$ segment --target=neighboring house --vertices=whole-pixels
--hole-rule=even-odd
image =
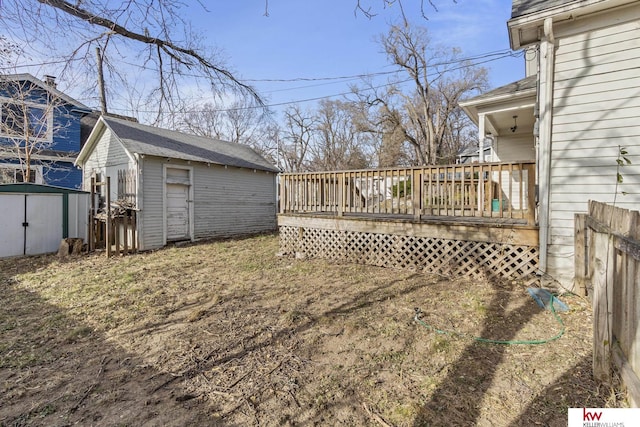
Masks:
[[[44,82],[29,74],[12,74],[0,76],[0,183],[10,183],[27,182],[52,185],[72,189],[80,188],[82,181],[82,174],[73,164],[81,148],[80,129],[80,119],[90,112],[89,108],[56,89],[55,78],[47,76]]]
[[[110,200],[126,199],[133,200],[137,213],[138,247],[143,250],[159,248],[172,241],[234,236],[276,230],[276,177],[279,170],[248,146],[183,133],[140,124],[120,118],[101,116],[79,155],[76,163],[83,168],[84,189],[90,190],[92,177],[104,182],[109,176],[111,183]],[[118,175],[122,179],[128,175],[128,183],[118,190]],[[129,189],[125,195],[125,187]]]
[[[595,200],[637,210],[640,203],[640,0],[514,0],[508,27],[512,50],[526,49],[526,78],[461,103],[466,112],[478,125],[481,151],[486,134],[493,134],[495,161],[537,160],[537,193],[540,252],[539,269],[543,277],[558,281],[562,286],[572,289],[574,273],[574,214],[587,212],[587,200]],[[632,164],[619,169],[624,183],[617,182],[619,147],[625,147]]]
[[[456,164],[467,164],[478,163],[480,160],[480,150],[475,147],[470,147],[458,153]],[[491,162],[493,157],[492,156],[492,141],[490,137],[485,138],[483,151],[484,161],[487,162]]]

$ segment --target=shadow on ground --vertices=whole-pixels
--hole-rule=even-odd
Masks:
[[[0,426],[126,425],[153,425],[174,426],[215,424],[216,420],[207,418],[202,404],[178,386],[157,389],[158,385],[167,382],[169,375],[158,371],[143,363],[139,358],[120,349],[105,337],[80,321],[71,319],[56,307],[42,301],[37,294],[18,288],[11,278],[0,274],[0,287],[2,291],[2,303],[0,307],[0,330],[3,338],[0,344]]]

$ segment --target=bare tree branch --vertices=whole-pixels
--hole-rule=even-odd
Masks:
[[[251,86],[247,85],[236,79],[232,73],[225,69],[217,66],[209,61],[193,49],[184,48],[168,40],[135,32],[109,19],[97,15],[79,7],[80,2],[74,5],[64,0],[37,0],[38,2],[58,9],[70,15],[94,25],[103,27],[114,33],[126,38],[150,45],[156,45],[159,59],[161,58],[161,52],[165,53],[173,59],[189,68],[193,68],[197,64],[201,65],[205,70],[209,70],[216,75],[227,79],[250,93],[257,101],[262,102],[260,97]]]

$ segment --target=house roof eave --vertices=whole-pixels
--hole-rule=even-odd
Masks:
[[[473,98],[460,102],[459,105],[471,120],[478,126],[479,120],[479,111],[483,106],[496,105],[507,103],[514,103],[514,101],[525,100],[530,99],[535,102],[537,90],[537,76],[530,76],[523,79],[495,89],[491,91]]]
[[[47,84],[33,75],[26,73],[22,73],[20,74],[16,74],[0,75],[0,80],[5,81],[28,81],[37,86],[54,94],[58,98],[75,107],[72,110],[76,111],[82,114],[87,114],[92,111],[89,107],[78,101],[54,87]]]
[[[563,21],[574,20],[580,16],[588,15],[635,2],[636,0],[569,0],[558,4],[554,4],[548,7],[528,13],[526,11],[520,15],[512,14],[512,18],[507,21],[507,25],[510,44],[512,50],[519,50],[528,46],[538,43],[540,39],[540,29],[547,18],[552,18],[554,24]]]

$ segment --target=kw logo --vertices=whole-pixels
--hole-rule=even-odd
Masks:
[[[583,421],[600,421],[602,414],[602,412],[590,412],[586,411],[586,408],[583,408]]]

